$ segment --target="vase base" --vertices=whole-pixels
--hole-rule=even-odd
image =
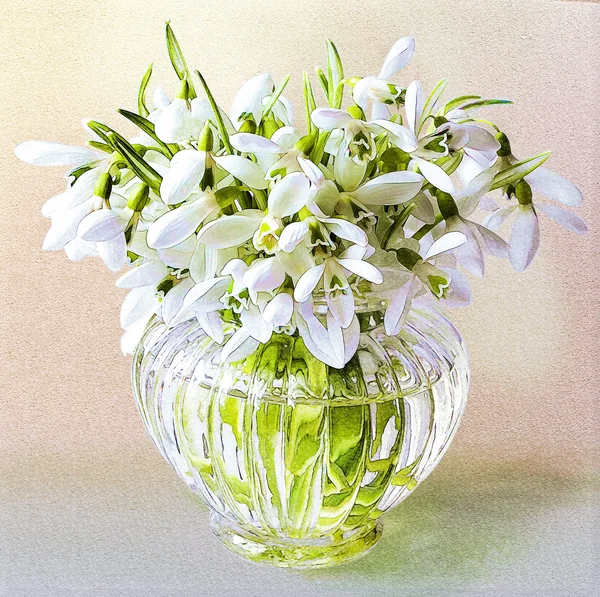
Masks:
[[[211,516],[211,526],[214,533],[229,550],[244,558],[255,562],[279,567],[300,568],[317,568],[335,566],[361,557],[370,551],[379,541],[382,531],[382,524],[378,520],[358,529],[350,536],[338,538],[332,537],[296,539],[276,537],[271,535],[263,535],[245,530],[235,523],[213,512]]]

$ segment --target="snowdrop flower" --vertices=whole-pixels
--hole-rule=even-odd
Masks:
[[[444,297],[451,283],[451,279],[442,271],[433,265],[431,259],[443,253],[454,250],[465,243],[466,238],[461,232],[448,232],[432,244],[423,258],[417,253],[407,248],[398,249],[398,257],[407,271],[394,297],[389,303],[384,316],[384,324],[387,335],[394,335],[398,333],[408,314],[412,300],[420,290],[426,289],[438,298]]]
[[[373,103],[372,119],[389,117],[389,105],[393,105],[397,101],[400,91],[395,85],[390,84],[388,80],[398,73],[411,60],[415,47],[415,40],[410,37],[405,37],[398,40],[392,47],[385,58],[381,71],[377,77],[371,76],[365,77],[356,82],[353,89],[353,101],[366,112],[370,99]]]
[[[342,328],[348,327],[354,316],[354,297],[346,273],[354,274],[374,284],[381,284],[383,280],[381,272],[375,267],[362,259],[373,253],[365,247],[351,247],[336,257],[328,257],[320,264],[314,266],[304,273],[295,286],[294,298],[297,302],[304,303],[309,299],[319,283],[323,278],[325,295],[328,306],[333,316]]]
[[[571,183],[559,175],[543,168],[539,168],[515,185],[514,193],[517,203],[493,211],[485,220],[487,226],[492,229],[500,227],[511,215],[515,214],[509,244],[509,258],[511,263],[516,271],[524,271],[531,263],[537,251],[539,244],[539,227],[538,214],[543,213],[564,228],[580,234],[586,233],[587,229],[585,222],[580,218],[571,212],[554,205],[535,202],[533,200],[532,188],[548,198],[569,206],[576,206],[581,204],[582,196],[579,190]]]

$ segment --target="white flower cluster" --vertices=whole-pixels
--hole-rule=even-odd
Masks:
[[[216,342],[223,343],[222,359],[237,360],[250,354],[275,333],[299,334],[310,352],[332,367],[343,367],[356,351],[361,328],[355,305],[375,300],[385,307],[385,333],[397,335],[416,296],[454,306],[469,304],[471,292],[461,269],[481,278],[484,273],[484,253],[509,259],[516,270],[524,270],[534,258],[539,240],[538,216],[543,213],[565,227],[583,233],[586,225],[576,215],[555,205],[534,203],[532,190],[556,202],[576,207],[582,200],[579,190],[563,178],[540,167],[550,153],[521,161],[513,156],[508,139],[493,123],[475,116],[481,107],[511,102],[464,95],[442,103],[446,81],[441,81],[427,97],[418,81],[404,86],[390,81],[413,56],[414,39],[402,38],[390,49],[378,76],[346,78],[334,44],[327,43],[328,72],[316,71],[327,106],[317,108],[310,76],[304,76],[306,128],[303,134],[292,125],[292,107],[282,94],[289,77],[276,89],[270,76],[262,73],[246,82],[235,97],[229,115],[218,107],[200,72],[192,77],[169,25],[166,43],[181,89],[173,101],[159,87],[154,94],[154,110],[147,110],[145,96],[152,69],[147,71],[139,91],[137,112],[119,111],[140,129],[139,137],[127,139],[104,124],[89,120],[84,125],[94,133],[86,149],[36,141],[21,143],[15,154],[29,164],[72,167],[65,192],[47,201],[42,210],[52,221],[43,249],[64,250],[72,260],[98,254],[112,271],[131,265],[116,286],[131,289],[122,306],[123,351],[132,352],[151,318],[158,315],[169,327],[193,317]],[[509,243],[491,231],[513,218]],[[200,82],[205,97],[198,97],[193,81]]]

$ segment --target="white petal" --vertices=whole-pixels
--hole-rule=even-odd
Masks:
[[[223,216],[205,225],[200,231],[197,236],[198,240],[208,246],[219,249],[239,246],[251,238],[259,227],[263,216],[263,212],[259,210],[245,210],[236,214],[229,216]]]
[[[536,204],[536,208],[544,213],[558,224],[567,229],[580,234],[587,232],[587,227],[584,221],[573,213],[553,205]]]
[[[457,231],[462,233],[466,236],[467,241],[456,249],[455,254],[460,265],[479,278],[483,278],[485,269],[484,258],[482,249],[470,228],[460,217],[457,216],[447,219],[447,231]]]
[[[497,257],[504,258],[508,258],[508,244],[499,236],[489,230],[485,227],[475,222],[470,222],[469,225],[476,237],[479,237],[483,249],[488,253]]]
[[[78,261],[88,256],[96,256],[97,252],[93,243],[89,243],[76,237],[67,243],[64,247],[65,252],[68,258],[73,261]]]
[[[342,142],[339,147],[334,164],[334,175],[336,180],[342,187],[345,191],[354,191],[362,181],[365,175],[367,167],[366,163],[356,164],[346,152],[345,146]]]
[[[179,312],[182,308],[185,297],[189,291],[194,285],[194,281],[189,277],[182,280],[168,291],[162,300],[160,307],[160,312],[162,320],[168,325]]]
[[[288,324],[293,314],[293,300],[290,294],[284,292],[277,295],[268,303],[263,312],[263,317],[265,321],[276,327],[284,326]]]
[[[386,310],[384,317],[384,325],[386,334],[391,336],[398,334],[406,319],[409,312],[416,285],[416,279],[414,275],[410,275],[412,276],[399,288],[397,293],[390,302]]]
[[[487,216],[484,220],[484,224],[488,229],[494,230],[500,227],[512,213],[516,209],[517,205],[510,205],[505,207],[497,209]]]
[[[223,323],[220,314],[217,312],[198,312],[196,315],[197,320],[204,331],[208,336],[218,344],[222,344],[224,339]]]
[[[490,132],[482,127],[475,124],[464,124],[459,127],[468,133],[468,146],[474,150],[486,152],[487,151],[495,153],[500,148],[500,144]]]
[[[171,100],[167,94],[161,86],[157,85],[154,90],[153,95],[153,103],[156,109],[167,107],[171,102]]]
[[[78,166],[102,158],[101,154],[86,148],[72,146],[59,143],[38,141],[29,141],[21,143],[15,147],[14,151],[17,158],[31,165],[46,166]]]
[[[472,293],[468,279],[460,273],[457,269],[444,267],[439,268],[446,273],[451,282],[446,295],[443,300],[445,305],[452,308],[459,307],[464,307],[470,305],[472,300]]]
[[[271,192],[268,199],[268,204],[269,214],[275,217],[280,218],[286,217],[295,214],[306,205],[309,197],[310,184],[308,178],[302,173],[297,172],[286,176],[276,183]]]
[[[472,214],[478,206],[482,197],[488,192],[495,176],[498,168],[494,165],[475,176],[468,184],[462,193],[456,197],[456,202],[460,215],[466,217]]]
[[[147,287],[141,287],[132,289],[126,297],[121,307],[120,318],[121,328],[126,329],[140,319],[148,320],[151,315],[155,313],[159,305],[158,299],[156,295],[156,291],[154,287],[149,286]]]
[[[331,312],[329,310],[326,317],[327,323],[327,329],[329,340],[333,354],[334,359],[336,363],[345,363],[344,355],[344,339],[341,325],[337,321]]]
[[[365,111],[367,110],[368,106],[369,94],[369,90],[372,83],[376,78],[372,76],[368,76],[361,79],[356,83],[352,91],[353,101],[358,105]]]
[[[355,315],[349,326],[343,329],[344,349],[344,364],[346,364],[355,354],[358,348],[360,340],[360,323]]]
[[[298,162],[301,168],[304,173],[313,184],[318,187],[325,182],[325,178],[323,173],[319,167],[311,161],[301,156],[298,157]]]
[[[173,247],[190,237],[205,218],[219,207],[213,197],[209,195],[205,196],[191,203],[184,204],[175,209],[169,211],[157,219],[150,227],[147,234],[147,242],[149,247],[159,249]]]
[[[221,362],[236,362],[246,358],[256,351],[259,345],[258,341],[251,337],[246,329],[242,327],[234,333],[232,337],[228,341],[223,348],[221,352]]]
[[[183,302],[182,311],[191,308],[196,312],[205,312],[218,310],[222,305],[219,299],[223,296],[230,282],[230,277],[216,277],[218,278],[209,279],[196,284],[188,291]]]
[[[351,193],[353,197],[365,204],[370,205],[396,205],[411,200],[420,190],[423,184],[423,177],[415,172],[405,171],[400,171],[381,175],[369,181]]]
[[[338,263],[351,272],[375,284],[379,284],[383,282],[383,277],[380,271],[374,266],[367,262],[356,259],[351,259],[337,258]]]
[[[247,114],[252,114],[255,124],[260,124],[262,113],[262,100],[266,97],[272,94],[274,87],[273,81],[268,73],[262,73],[250,79],[244,83],[237,93],[233,101],[230,113],[231,119],[238,128],[243,123],[242,115]]]
[[[418,125],[420,121],[424,104],[423,90],[422,87],[418,81],[413,81],[407,89],[405,97],[405,110],[408,124],[411,130],[416,134],[418,134]]]
[[[581,205],[583,201],[583,197],[581,191],[568,180],[554,172],[543,167],[539,167],[524,178],[531,186],[536,191],[543,195],[547,198],[561,203],[565,205],[573,207]]]
[[[215,157],[214,160],[220,167],[240,180],[249,187],[257,189],[266,189],[269,183],[265,180],[265,176],[259,165],[244,157],[232,155],[226,155],[219,157]]]
[[[418,165],[423,176],[434,186],[442,191],[453,195],[456,191],[455,187],[448,174],[439,166],[431,162],[415,157],[414,159]]]
[[[70,200],[61,206],[65,209],[69,209],[79,205],[90,199],[93,195],[94,188],[99,175],[102,171],[102,168],[93,168],[80,176],[66,192]]]
[[[429,248],[424,258],[426,260],[445,252],[450,251],[460,246],[466,242],[467,238],[462,232],[452,231],[444,234],[435,241]]]
[[[318,321],[313,312],[312,301],[307,301],[299,306],[298,311],[299,317],[296,318],[298,330],[307,348],[316,358],[329,365],[338,368],[343,367],[343,359],[336,360],[329,336],[328,330]]]
[[[517,209],[517,216],[512,228],[509,246],[509,255],[510,261],[516,271],[524,271],[531,263],[537,251],[539,244],[539,224],[538,219],[531,205],[519,205]]]
[[[326,131],[332,131],[335,129],[343,129],[350,125],[355,119],[347,112],[343,110],[332,108],[316,108],[311,114],[311,121],[320,129]]]
[[[295,282],[307,271],[315,265],[311,253],[306,245],[300,244],[289,253],[281,251],[276,253],[276,257],[279,261],[286,272],[292,279]]]
[[[230,139],[231,145],[237,150],[244,153],[269,154],[276,154],[283,153],[284,150],[277,144],[270,140],[260,135],[249,133],[238,133],[231,136]]]
[[[348,289],[334,293],[327,293],[326,297],[326,301],[329,309],[335,319],[342,328],[347,328],[351,323],[353,321],[355,310],[354,296],[352,290],[348,288]]]
[[[176,98],[167,106],[161,110],[156,119],[155,128],[156,135],[165,143],[176,143],[188,140],[194,136],[196,127],[186,101],[181,98]]]
[[[298,302],[302,303],[308,300],[322,277],[325,267],[325,263],[317,265],[306,271],[299,279],[295,286],[294,295],[294,299]]]
[[[251,293],[253,300],[256,300],[256,293],[261,292],[271,292],[280,286],[284,281],[286,276],[286,272],[279,261],[274,257],[263,259],[257,259],[253,261],[249,268],[243,275],[243,281]]]
[[[100,257],[110,271],[119,271],[123,266],[127,259],[127,246],[125,236],[122,232],[116,236],[106,241],[96,243],[96,249]]]
[[[120,344],[123,354],[128,355],[132,355],[135,351],[146,331],[147,325],[153,313],[150,313],[146,319],[142,318],[139,319],[133,324],[127,328],[121,338]]]
[[[158,261],[150,261],[131,269],[117,280],[116,286],[120,288],[132,288],[149,285],[156,285],[169,274],[169,267]]]
[[[341,218],[320,218],[319,220],[326,225],[329,230],[342,239],[348,240],[360,246],[366,246],[368,243],[368,239],[366,234],[359,226]]]
[[[404,67],[411,60],[415,47],[415,40],[410,37],[405,37],[398,40],[389,51],[386,57],[382,68],[379,75],[379,79],[389,79]]]
[[[111,209],[100,209],[92,212],[82,219],[77,230],[77,235],[83,240],[94,242],[108,241],[124,231],[125,227],[123,223]]]
[[[416,151],[418,147],[418,141],[413,131],[397,123],[387,120],[374,120],[371,124],[377,125],[379,127],[390,133],[392,143],[404,151],[410,153]]]
[[[78,227],[82,219],[89,213],[90,209],[89,203],[84,203],[74,208],[64,212],[60,212],[52,217],[52,222],[51,227],[44,240],[42,248],[49,251],[58,250],[62,249],[68,242],[73,240],[76,236]]]
[[[252,304],[248,310],[243,310],[240,315],[241,322],[251,336],[262,343],[266,343],[271,337],[273,330],[273,326],[266,323],[262,316],[258,307]]]
[[[286,226],[281,233],[278,243],[279,248],[284,252],[289,253],[304,239],[308,232],[308,226],[306,221],[301,221],[297,222],[294,222]]]
[[[164,177],[160,189],[161,198],[166,205],[173,205],[182,202],[188,198],[193,192],[197,190],[204,174],[205,168],[206,156],[205,152],[191,149],[178,152],[171,162],[170,168]]]
[[[291,150],[301,137],[300,133],[292,126],[286,126],[279,129],[271,136],[271,140],[282,148],[286,150]]]
[[[166,265],[176,269],[189,269],[190,263],[197,246],[196,238],[192,235],[182,242],[170,248],[160,249],[157,250],[157,257]]]

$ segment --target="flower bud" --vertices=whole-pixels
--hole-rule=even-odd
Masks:
[[[517,183],[515,190],[515,195],[517,199],[521,205],[528,205],[532,203],[532,191],[530,186],[527,181],[522,180]]]
[[[271,114],[270,116],[262,120],[258,128],[258,134],[267,138],[270,139],[275,132],[281,128],[280,124]]]
[[[313,148],[316,140],[316,134],[309,134],[304,136],[296,143],[294,147],[300,151],[305,155],[309,155]]]
[[[360,77],[351,77],[347,79],[345,79],[344,83],[351,89],[353,89],[358,82],[363,78]]]
[[[512,153],[511,146],[507,136],[502,132],[498,132],[495,136],[496,140],[500,143],[501,147],[497,151],[497,155],[501,157],[507,157],[513,154]]]
[[[245,120],[240,127],[239,130],[240,133],[252,133],[252,134],[256,133],[256,125],[253,120]]]
[[[440,212],[445,221],[446,220],[454,216],[459,215],[458,209],[454,200],[451,195],[438,189],[436,192],[437,201]]]
[[[147,184],[142,182],[138,184],[133,186],[127,204],[128,208],[129,208],[135,212],[141,212],[148,203],[149,193],[149,188]]]
[[[98,197],[104,200],[109,199],[111,194],[112,188],[112,178],[109,173],[106,172],[99,175],[96,181],[94,188],[93,194]]]
[[[208,123],[206,123],[203,128],[200,134],[198,141],[198,150],[209,152],[213,149],[213,132]]]
[[[411,271],[418,263],[422,261],[421,256],[417,252],[405,247],[400,248],[395,251],[399,262],[405,267]]]
[[[190,91],[189,84],[186,77],[184,77],[181,81],[180,89],[178,94],[177,97],[181,99],[188,100],[189,98],[189,93]]]
[[[361,107],[356,104],[352,104],[347,110],[348,113],[354,118],[360,120],[365,120],[365,115]]]

